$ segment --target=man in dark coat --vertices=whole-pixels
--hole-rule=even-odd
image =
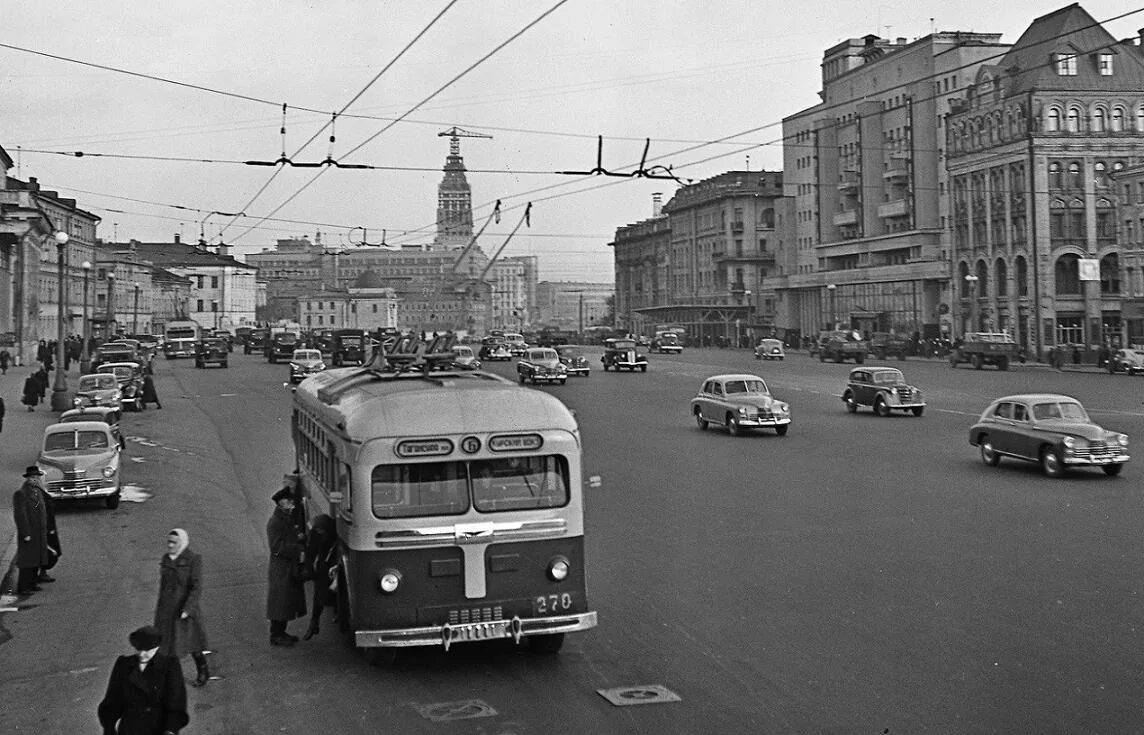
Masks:
[[[5,406],[2,397],[0,397],[0,432],[2,432],[3,426],[3,422],[5,411]]]
[[[337,547],[336,524],[329,515],[319,514],[314,519],[307,540],[305,555],[306,562],[311,569],[313,586],[311,619],[309,626],[303,637],[307,641],[320,632],[320,620],[324,607],[336,605],[336,597],[331,588],[333,582],[331,578],[332,570],[337,570],[336,551]]]
[[[151,403],[155,404],[158,409],[162,408],[160,401],[159,401],[152,376],[150,372],[146,372],[143,379],[142,394],[142,401],[144,405]]]
[[[11,362],[11,354],[5,349],[0,351],[0,374],[5,374]]]
[[[38,480],[43,474],[37,466],[28,466],[24,474],[24,482],[13,496],[13,512],[17,533],[17,550],[14,564],[18,567],[17,595],[28,595],[41,590],[37,583],[41,570],[51,565],[52,560],[48,545],[49,534],[47,502]]]
[[[33,411],[35,407],[39,403],[41,398],[39,381],[37,373],[33,372],[26,379],[24,383],[21,402],[26,405],[28,411]]]
[[[300,640],[287,632],[287,622],[306,615],[305,586],[298,572],[303,558],[305,536],[293,521],[294,491],[287,485],[272,496],[276,507],[267,525],[267,535],[270,553],[268,568],[267,618],[270,622],[270,644],[277,646],[290,646]]]
[[[137,653],[118,657],[113,667],[105,696],[98,706],[98,716],[104,735],[174,735],[189,723],[187,708],[185,683],[178,659],[159,654],[162,636],[154,626],[146,626],[131,633],[128,639]]]
[[[48,389],[50,385],[50,379],[49,368],[42,364],[34,374],[37,381],[39,399],[42,401],[46,397]]]

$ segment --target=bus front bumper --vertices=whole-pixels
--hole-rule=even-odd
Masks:
[[[597,626],[597,613],[593,611],[580,614],[534,618],[514,618],[506,620],[450,625],[368,631],[355,631],[355,645],[362,648],[385,647],[442,646],[447,650],[454,643],[496,640],[511,638],[518,644],[521,638],[534,635],[547,635],[586,630]]]

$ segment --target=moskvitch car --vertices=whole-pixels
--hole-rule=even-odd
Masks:
[[[648,363],[646,355],[639,353],[636,340],[628,338],[607,338],[604,343],[604,353],[601,359],[605,373],[610,369],[634,371],[638,369],[643,372],[647,371]]]

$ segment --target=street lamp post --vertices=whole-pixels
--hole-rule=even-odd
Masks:
[[[965,280],[969,286],[970,294],[970,323],[971,329],[966,331],[975,332],[979,330],[977,312],[978,312],[977,285],[980,277],[970,274],[966,274]]]
[[[107,311],[105,329],[105,340],[110,341],[113,336],[113,326],[115,318],[114,303],[114,287],[115,277],[114,273],[109,271],[106,276],[108,285],[107,302]]]
[[[141,286],[139,282],[133,282],[133,288],[134,292],[133,299],[133,311],[132,334],[138,334],[138,309],[140,292]]]
[[[50,406],[53,411],[60,412],[67,410],[68,404],[66,378],[64,371],[64,335],[65,289],[64,273],[65,265],[65,249],[70,238],[65,231],[56,231],[54,235],[57,249],[58,304],[57,317],[56,370]]]
[[[830,303],[830,329],[837,329],[836,310],[836,293],[837,285],[832,283],[827,285],[826,288],[828,290]]]
[[[88,261],[84,261],[81,266],[84,272],[84,283],[83,322],[82,339],[80,361],[80,370],[81,374],[86,374],[90,372],[90,356],[89,352],[90,330],[91,319],[89,313],[89,281],[92,268],[92,263]]]
[[[754,347],[755,339],[752,324],[753,300],[753,292],[750,290],[745,290],[744,294],[744,298],[746,302],[746,332],[748,339],[748,347]]]

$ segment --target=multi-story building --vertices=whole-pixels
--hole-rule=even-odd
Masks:
[[[777,228],[783,200],[783,175],[777,172],[755,171],[731,171],[681,188],[661,209],[656,205],[651,219],[618,229],[612,244],[616,266],[615,306],[617,327],[633,333],[648,333],[659,323],[685,326],[688,338],[700,344],[735,343],[773,332],[775,328],[775,292],[773,282],[780,236]]]
[[[1120,194],[1118,201],[1119,221],[1118,236],[1119,258],[1123,274],[1120,298],[1124,345],[1144,350],[1144,163],[1136,163],[1110,175]]]
[[[537,284],[537,299],[534,326],[551,327],[562,331],[579,332],[590,326],[603,326],[610,312],[609,302],[614,296],[615,289],[611,284],[587,282],[562,281],[554,282],[543,281]]]
[[[1034,355],[1056,344],[1113,345],[1144,339],[1134,290],[1141,263],[1134,211],[1140,193],[1129,170],[1141,162],[1144,145],[1144,55],[1139,40],[1117,41],[1080,6],[1073,4],[1035,20],[1001,59],[979,67],[948,116],[945,134],[951,192],[953,315],[957,330],[998,329],[1010,331]],[[1116,241],[1121,223],[1123,242]]]
[[[783,119],[784,178],[792,203],[786,224],[789,234],[777,265],[782,277],[776,287],[776,324],[782,332],[810,335],[834,325],[934,338],[942,333],[942,315],[949,312],[949,238],[945,220],[947,188],[944,161],[944,116],[949,104],[983,64],[998,60],[1007,47],[999,43],[999,34],[942,31],[910,42],[869,36],[844,41],[824,51],[821,103]]]
[[[299,299],[297,307],[298,321],[305,329],[312,330],[349,328],[370,331],[392,328],[402,328],[398,315],[398,299],[393,289],[383,286],[383,280],[375,273],[367,270],[346,290],[320,290]]]

